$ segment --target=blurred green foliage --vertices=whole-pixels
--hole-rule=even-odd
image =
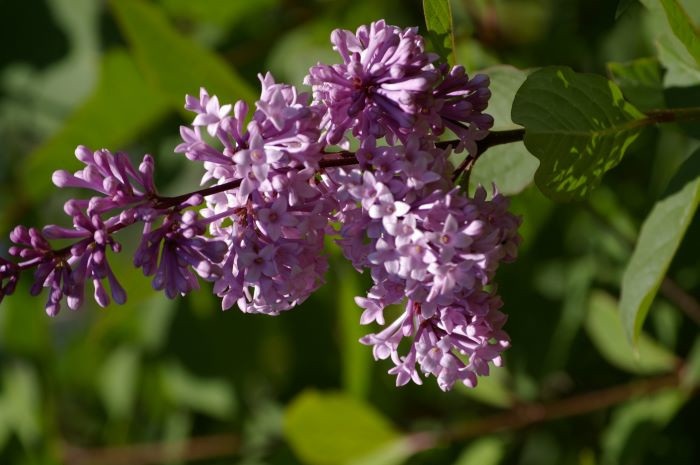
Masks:
[[[604,464],[699,463],[700,401],[691,395],[697,384],[700,353],[696,327],[664,293],[649,301],[649,315],[637,347],[628,345],[616,306],[623,277],[647,293],[665,273],[690,295],[700,295],[700,222],[688,211],[678,232],[667,219],[646,218],[666,192],[682,196],[688,189],[673,189],[675,174],[700,144],[700,134],[692,124],[645,128],[620,164],[585,201],[564,205],[552,203],[531,184],[537,163],[520,142],[490,150],[475,166],[471,184],[496,182],[501,190],[512,195],[512,208],[523,217],[521,258],[502,269],[499,280],[512,341],[504,368],[498,368],[474,390],[439,391],[433,380],[396,389],[386,363],[372,361],[370,350],[356,341],[365,331],[351,297],[362,293],[370,281],[339,259],[337,250],[328,246],[333,265],[325,286],[302,306],[277,318],[221,311],[209,288],[174,302],[154,293],[125,253],[113,262],[130,296],[127,305],[103,310],[91,307],[47,318],[41,300],[29,297],[25,286],[0,305],[0,464],[165,463],[192,463],[289,464]],[[67,194],[52,190],[50,175],[55,168],[74,168],[73,148],[79,143],[156,156],[159,187],[165,192],[186,192],[198,185],[199,169],[173,153],[179,124],[189,121],[181,109],[185,93],[196,94],[200,85],[228,100],[256,95],[258,74],[270,70],[278,80],[300,84],[310,64],[336,60],[328,40],[332,28],[352,28],[383,17],[391,24],[425,27],[421,1],[327,0],[113,0],[26,0],[2,3],[0,75],[0,253],[6,251],[5,235],[13,224],[62,223],[60,211]],[[566,65],[577,71],[610,75],[629,102],[644,111],[661,106],[687,106],[690,92],[700,88],[696,45],[679,19],[675,1],[540,0],[452,0],[455,58],[471,73],[483,70],[492,76],[492,111],[498,129],[513,129],[510,110],[516,90],[534,69],[549,65]],[[690,359],[683,385],[604,409],[519,428],[437,440],[433,436],[455,425],[477,425],[529,403],[546,403],[672,370],[684,358]],[[639,234],[652,240],[675,240],[650,285],[633,276],[642,267],[628,267]],[[700,20],[699,1],[680,1],[694,21]],[[132,249],[139,233],[124,233],[125,250]],[[159,444],[154,455],[138,445]]]

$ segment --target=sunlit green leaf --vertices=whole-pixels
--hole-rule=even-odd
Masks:
[[[499,190],[506,195],[512,195],[520,192],[532,182],[538,165],[538,160],[529,153],[522,142],[517,142],[489,148],[475,163],[470,178],[471,186],[483,185],[489,187],[494,182]],[[489,76],[491,81],[490,87],[492,94],[487,111],[494,119],[494,131],[521,128],[512,122],[510,112],[516,92],[526,79],[528,73],[510,66],[495,66],[481,71]]]
[[[637,345],[634,349],[625,336],[617,307],[617,303],[614,298],[601,291],[597,291],[591,295],[588,314],[585,324],[588,335],[600,353],[611,364],[625,371],[642,374],[648,374],[672,371],[677,363],[676,357],[670,352],[644,333],[640,334]]]
[[[403,463],[418,450],[423,450],[432,447],[435,440],[431,434],[426,432],[403,436],[396,439],[362,457],[345,462],[348,465],[399,465]]]
[[[168,105],[161,95],[151,90],[141,76],[129,55],[122,50],[114,50],[104,55],[102,65],[100,80],[95,91],[87,100],[66,122],[62,129],[35,152],[29,156],[22,166],[22,179],[28,195],[35,201],[41,200],[52,187],[51,174],[58,169],[77,169],[82,165],[73,157],[76,146],[81,144],[94,148],[120,149],[137,135],[166,115],[169,111]]]
[[[531,74],[516,94],[512,111],[512,120],[526,128],[525,147],[540,160],[540,166],[535,175],[536,184],[547,195],[558,200],[582,199],[599,183],[604,173],[618,164],[629,147],[639,135],[644,114],[625,101],[618,86],[598,75],[577,73],[566,67],[547,67]]]
[[[649,308],[656,294],[700,202],[700,150],[698,150],[680,167],[676,176],[671,180],[668,194],[654,206],[644,222],[632,256],[625,271],[622,283],[620,309],[626,336],[631,340],[635,340],[641,330]]]
[[[501,463],[505,457],[507,442],[502,438],[495,436],[489,436],[483,438],[477,439],[470,443],[462,452],[454,465],[497,465]]]
[[[672,30],[676,36],[685,46],[688,51],[698,64],[700,64],[700,32],[697,27],[692,21],[686,12],[677,0],[659,0],[663,6],[667,16],[667,18]]]
[[[183,107],[185,94],[198,95],[200,87],[204,86],[212,94],[217,94],[223,102],[233,102],[239,99],[250,101],[254,100],[255,95],[250,86],[235,71],[232,67],[215,54],[179,33],[156,6],[142,0],[113,0],[110,4],[117,20],[133,51],[141,70],[154,87],[162,91],[177,108]]]
[[[312,465],[329,465],[342,464],[368,456],[398,439],[399,435],[389,421],[367,404],[348,395],[337,393],[322,393],[315,391],[306,391],[296,398],[288,407],[285,415],[284,428],[285,436],[298,457],[306,463]]]
[[[659,38],[656,43],[659,60],[666,69],[663,81],[665,86],[688,86],[700,83],[700,67],[675,37],[666,35]]]
[[[455,64],[455,43],[453,34],[452,15],[451,8],[449,0],[423,0],[423,7],[428,38],[432,43],[435,50],[443,59],[451,64]]]

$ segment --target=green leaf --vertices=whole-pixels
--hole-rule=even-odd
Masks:
[[[663,92],[663,86],[660,66],[657,59],[653,58],[641,58],[629,62],[621,63],[612,62],[607,64],[608,71],[611,77],[620,88],[625,98],[642,111],[665,108],[665,102]]]
[[[172,105],[181,108],[186,94],[197,95],[200,87],[204,85],[211,94],[217,94],[223,102],[233,102],[239,99],[250,101],[255,100],[255,94],[249,85],[224,61],[220,57],[179,33],[168,21],[162,11],[152,4],[141,0],[112,0],[110,4],[117,20],[141,69],[154,88],[161,90],[168,98]]]
[[[590,297],[589,310],[585,324],[587,332],[593,343],[604,358],[613,365],[625,371],[640,374],[652,374],[672,371],[677,363],[676,357],[669,351],[645,334],[641,334],[634,350],[625,336],[615,299],[603,291],[596,291]]]
[[[15,432],[26,448],[36,447],[36,443],[41,437],[40,413],[41,403],[40,380],[33,368],[23,363],[7,367],[3,373],[3,416],[7,425]]]
[[[645,116],[625,100],[619,88],[612,82],[598,75],[577,73],[566,67],[548,67],[532,73],[518,91],[513,104],[512,117],[514,122],[527,128],[524,141],[528,150],[540,160],[540,166],[535,175],[536,184],[548,196],[557,200],[582,199],[599,183],[604,173],[618,164],[629,147],[639,135]]]
[[[519,193],[532,182],[538,165],[538,160],[529,153],[522,142],[517,142],[489,148],[476,162],[470,176],[470,184],[475,187],[479,185],[490,186],[493,182],[504,195],[513,195]],[[494,119],[494,125],[493,130],[503,130],[516,129],[522,127],[512,122],[510,114],[515,94],[527,77],[527,72],[508,66],[502,65],[485,69],[480,72],[486,74],[490,77],[491,83],[490,87],[492,94],[487,111]]]
[[[419,433],[412,435],[407,435],[394,440],[374,451],[357,459],[345,462],[348,465],[399,465],[403,463],[410,457],[418,451],[432,447],[435,440],[429,433]]]
[[[663,199],[657,202],[643,224],[632,256],[627,266],[622,280],[620,310],[626,334],[629,340],[635,340],[640,332],[650,306],[659,288],[700,202],[700,149],[686,160],[670,183],[669,192]]]
[[[698,64],[700,64],[700,32],[697,27],[677,0],[659,0],[663,6],[670,26],[675,35],[684,45],[688,51]]]
[[[426,25],[428,31],[427,36],[433,45],[435,51],[443,60],[455,65],[455,44],[453,32],[452,14],[449,0],[423,0],[423,7]]]
[[[497,465],[501,463],[505,457],[507,442],[503,438],[495,436],[489,436],[483,438],[477,439],[471,442],[462,452],[454,465]]]
[[[601,444],[603,452],[600,463],[604,465],[615,465],[625,463],[642,463],[649,448],[656,447],[658,434],[675,416],[687,400],[687,395],[678,389],[672,389],[648,397],[632,400],[617,408],[612,415],[610,423],[603,432]]]
[[[666,69],[663,81],[665,86],[690,86],[700,84],[700,67],[679,41],[674,36],[664,35],[657,40],[656,45],[659,61]]]
[[[370,372],[372,365],[371,351],[365,346],[359,343],[359,339],[366,333],[365,328],[359,324],[361,309],[355,304],[354,297],[362,295],[362,291],[359,274],[346,262],[340,263],[336,262],[336,269],[338,270],[337,307],[339,311],[339,319],[342,344],[341,350],[342,360],[342,384],[345,391],[359,398],[366,397],[370,384]]]
[[[615,15],[616,20],[620,18],[630,7],[636,3],[637,3],[637,0],[618,0],[618,3]]]
[[[187,371],[180,365],[176,363],[169,363],[161,368],[160,372],[162,385],[166,396],[176,405],[181,405],[216,418],[227,419],[233,414],[235,407],[235,400],[232,387],[229,382],[219,379],[200,378]]]
[[[99,392],[107,411],[112,418],[121,419],[127,418],[132,411],[135,399],[140,365],[140,357],[138,352],[130,346],[125,346],[115,349],[104,362],[97,379]]]
[[[95,91],[87,100],[66,122],[62,129],[36,151],[30,155],[22,166],[21,179],[31,200],[38,201],[45,197],[48,190],[52,188],[51,175],[57,169],[78,169],[82,165],[74,157],[75,148],[81,144],[94,148],[108,147],[112,149],[118,149],[168,113],[168,107],[162,96],[151,91],[139,73],[129,55],[122,50],[118,49],[107,53],[103,57],[100,80]]]
[[[331,465],[347,463],[378,452],[398,439],[399,435],[389,421],[367,404],[346,394],[334,393],[322,393],[315,391],[306,391],[297,397],[287,408],[284,421],[284,433],[292,449],[303,462],[312,465]]]

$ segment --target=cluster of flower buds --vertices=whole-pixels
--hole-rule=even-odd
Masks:
[[[399,303],[406,306],[396,319],[379,332],[367,335],[360,342],[372,346],[375,359],[391,358],[398,385],[421,381],[421,373],[435,376],[444,391],[458,381],[474,387],[478,376],[488,374],[490,362],[498,366],[509,340],[502,328],[506,319],[493,280],[498,265],[516,258],[519,219],[507,212],[507,200],[495,191],[490,199],[480,186],[472,198],[454,186],[448,154],[466,149],[472,158],[477,156],[477,142],[486,136],[494,121],[485,111],[490,95],[488,78],[482,74],[469,78],[461,66],[436,65],[437,56],[426,52],[416,28],[403,29],[378,21],[355,31],[335,30],[330,38],[343,63],[312,66],[306,81],[313,93],[301,93],[291,85],[276,83],[271,75],[260,76],[262,92],[252,111],[244,101],[223,105],[203,89],[198,97],[187,96],[185,108],[196,114],[191,125],[180,127],[182,141],[174,151],[203,164],[202,189],[175,197],[160,197],[153,182],[154,162],[147,154],[136,170],[125,154],[79,147],[75,155],[86,167],[73,174],[60,170],[52,176],[56,186],[93,190],[92,198],[67,201],[64,210],[72,219],[73,227],[46,226],[43,231],[18,227],[11,233],[13,262],[0,258],[0,300],[14,291],[20,271],[35,268],[32,295],[48,288],[47,313],[56,315],[64,298],[72,310],[82,305],[86,280],[91,279],[97,304],[123,303],[127,296],[108,263],[107,255],[122,250],[114,234],[135,223],[143,224],[143,234],[133,264],[152,278],[153,287],[172,298],[199,288],[199,278],[210,281],[225,310],[235,305],[244,312],[274,315],[298,305],[322,284],[328,264],[323,252],[326,236],[334,237],[358,271],[369,270],[374,283],[366,296],[355,299],[363,311],[360,323],[385,325],[385,308]],[[437,140],[448,129],[458,137],[447,144]],[[50,240],[73,240],[73,244],[56,250]],[[349,152],[351,137],[359,143],[357,152]]]

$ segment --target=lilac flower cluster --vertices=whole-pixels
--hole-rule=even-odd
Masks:
[[[108,255],[122,250],[114,234],[131,225],[143,224],[143,233],[132,262],[152,279],[152,286],[173,298],[199,288],[199,279],[210,281],[225,310],[236,304],[242,312],[274,315],[298,305],[322,284],[329,263],[323,253],[326,236],[334,237],[357,270],[369,269],[374,283],[366,296],[355,299],[363,311],[360,323],[385,325],[385,310],[396,303],[405,305],[398,317],[379,332],[367,335],[360,342],[372,346],[375,359],[391,358],[398,385],[422,381],[419,372],[434,376],[445,391],[458,381],[474,387],[478,376],[488,374],[490,363],[501,365],[501,353],[509,344],[493,277],[500,263],[516,258],[519,219],[507,212],[507,200],[496,191],[490,200],[482,187],[471,197],[453,186],[449,153],[466,149],[472,157],[478,157],[477,142],[485,137],[494,121],[485,111],[490,95],[487,76],[468,77],[463,68],[436,64],[437,56],[427,53],[416,28],[403,29],[378,21],[355,31],[335,30],[330,38],[343,63],[312,66],[305,82],[313,87],[310,95],[290,85],[277,83],[269,73],[260,77],[262,92],[253,110],[243,101],[225,104],[202,88],[198,97],[186,96],[185,108],[196,114],[191,125],[180,127],[182,141],[174,151],[203,164],[202,190],[175,197],[161,197],[154,186],[154,159],[146,154],[137,169],[125,154],[77,147],[76,156],[86,167],[75,173],[57,171],[52,178],[56,186],[92,190],[91,199],[70,199],[63,208],[74,224],[70,229],[53,225],[40,230],[17,227],[10,236],[15,245],[8,250],[17,262],[0,259],[0,300],[14,291],[20,271],[35,268],[32,295],[48,288],[47,313],[56,315],[64,299],[72,310],[82,305],[86,281],[91,280],[97,304],[124,303],[126,294],[109,264]],[[436,141],[448,129],[459,138],[446,144]],[[52,240],[72,240],[73,244],[56,250]],[[360,149],[349,153],[351,136],[358,140]]]
[[[214,291],[222,300],[223,309],[229,309],[235,302],[243,312],[275,314],[291,308],[308,297],[321,284],[328,265],[323,253],[324,237],[329,231],[329,221],[336,206],[334,199],[314,175],[323,156],[320,124],[323,108],[310,104],[309,94],[299,93],[293,86],[275,83],[271,75],[261,76],[262,92],[250,122],[245,124],[248,108],[242,100],[233,105],[233,114],[229,115],[231,105],[219,106],[218,100],[202,89],[199,98],[188,97],[186,107],[197,114],[193,122],[193,128],[182,127],[183,142],[175,149],[191,159],[204,162],[205,172],[202,183],[215,181],[219,186],[240,180],[239,188],[208,196],[206,207],[200,213],[207,219],[211,236],[226,243],[226,253],[221,274],[216,281]],[[218,143],[216,147],[209,143],[201,133],[204,127]]]
[[[519,238],[517,234],[519,219],[507,212],[507,200],[497,193],[488,201],[485,189],[479,187],[474,198],[469,198],[455,188],[450,189],[444,170],[447,151],[436,148],[433,141],[411,139],[405,146],[381,147],[364,153],[359,168],[341,169],[329,176],[329,182],[337,185],[343,201],[338,217],[342,225],[340,242],[346,256],[359,271],[369,267],[374,284],[366,296],[355,299],[364,310],[360,322],[385,324],[384,311],[387,306],[406,301],[405,308],[398,318],[381,332],[363,337],[362,343],[372,345],[375,359],[391,358],[395,365],[390,372],[397,375],[397,385],[403,385],[410,380],[421,383],[416,364],[427,374],[435,375],[441,388],[447,390],[458,380],[474,387],[478,375],[488,374],[490,361],[500,366],[500,354],[509,344],[507,335],[501,330],[506,318],[500,311],[501,300],[484,289],[492,283],[499,262],[515,260]],[[414,338],[407,355],[399,355],[399,345],[405,337]]]
[[[425,53],[423,39],[417,32],[417,28],[401,28],[388,25],[382,20],[358,28],[356,34],[346,30],[336,30],[330,35],[334,48],[342,57],[343,63],[332,65],[319,64],[311,68],[305,83],[312,86],[315,99],[327,108],[323,120],[326,141],[330,144],[344,144],[348,130],[364,145],[373,145],[377,139],[385,138],[392,146],[397,140],[404,144],[408,136],[417,134],[423,137],[439,136],[446,128],[453,129],[463,143],[456,146],[458,150],[465,147],[475,153],[475,141],[482,139],[493,125],[492,117],[482,113],[490,97],[488,77],[480,74],[470,80],[461,65],[450,69],[446,64],[436,68],[432,63],[439,59],[435,54]]]

